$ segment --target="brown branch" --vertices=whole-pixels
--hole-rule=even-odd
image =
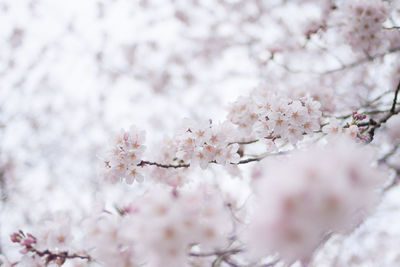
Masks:
[[[372,142],[373,138],[374,138],[375,130],[379,128],[385,123],[393,116],[399,113],[400,113],[400,108],[396,109],[397,102],[397,98],[400,90],[400,80],[397,86],[393,100],[392,106],[388,113],[380,119],[377,121],[371,119],[367,122],[357,124],[358,127],[362,127],[367,126],[371,128],[368,130],[368,134],[369,138],[368,143]]]
[[[181,168],[186,168],[190,167],[190,164],[182,163],[184,164],[179,164],[173,165],[175,164],[165,164],[154,162],[143,160],[141,162],[136,165],[142,167],[147,165],[151,165],[156,166],[162,168],[176,168],[174,169]]]
[[[230,163],[234,165],[246,164],[252,162],[260,161],[265,158],[265,156],[261,156],[261,157],[250,158],[243,160],[242,160],[237,163]]]
[[[222,261],[228,264],[229,266],[234,267],[239,267],[239,265],[231,260],[229,256],[223,256],[222,259]]]
[[[400,26],[393,26],[389,27],[383,27],[384,30],[399,30],[400,28]]]
[[[220,256],[233,255],[244,251],[241,249],[229,249],[231,250],[221,251],[215,251],[203,253],[200,253],[190,252],[188,255],[192,257],[205,257]]]
[[[400,90],[400,80],[396,89],[395,94],[392,105],[390,112],[393,113],[395,112],[395,110],[397,102],[398,94]]]
[[[58,264],[63,264],[68,259],[79,259],[86,260],[90,262],[93,259],[88,255],[80,255],[75,253],[71,254],[70,254],[66,251],[60,252],[58,253],[52,252],[48,250],[40,251],[31,246],[27,246],[26,249],[31,252],[41,257],[46,257],[46,263],[55,262]]]
[[[158,166],[156,167],[165,168],[176,168],[174,169],[183,168],[187,168],[191,166],[191,164],[189,163],[175,164],[164,164],[150,161],[144,160],[141,161],[141,162],[136,165],[142,167],[143,167],[147,165]],[[262,156],[251,158],[244,159],[236,163],[229,163],[233,165],[238,165],[245,164],[253,162],[260,161],[266,157],[266,155],[262,155]],[[278,152],[280,153],[269,154],[272,155],[280,155],[285,153],[283,152]],[[217,164],[217,162],[215,160],[210,162],[211,163]]]
[[[57,252],[59,253],[53,252],[47,249],[43,251],[39,250],[34,247],[36,245],[37,241],[36,237],[35,237],[29,233],[25,234],[23,231],[19,230],[19,231],[14,233],[10,236],[12,243],[17,243],[23,247],[23,249],[21,253],[25,253],[30,252],[40,257],[45,257],[46,265],[52,262],[58,265],[63,265],[67,259],[80,259],[89,261],[93,261],[92,260],[91,256],[87,255],[80,255],[76,253],[71,254],[67,251]]]
[[[231,255],[235,255],[235,254],[243,252],[243,249],[231,249],[223,251],[216,251],[204,253],[196,253],[192,252],[188,254],[188,256],[195,257],[211,257],[216,256],[212,264],[212,267],[216,266],[220,266],[221,262],[225,262],[227,264],[232,267],[239,267],[239,265],[233,262],[230,258]]]
[[[377,121],[370,119],[370,121],[366,123],[361,123],[357,125],[360,126],[371,126],[370,130],[368,132],[369,138],[369,142],[372,142],[373,138],[374,138],[375,130],[379,128],[391,118],[392,116],[397,114],[400,113],[400,109],[398,109],[391,112],[390,112],[379,120]]]

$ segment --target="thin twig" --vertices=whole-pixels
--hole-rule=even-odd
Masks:
[[[400,146],[400,143],[397,144],[388,152],[382,157],[378,160],[378,163],[381,164],[386,163],[386,162],[391,156],[395,154],[397,150]]]
[[[230,256],[225,256],[222,258],[223,262],[227,263],[229,266],[234,267],[239,267],[239,265],[233,262],[229,257]]]
[[[362,59],[349,64],[344,65],[339,68],[334,69],[320,73],[321,74],[329,74],[347,69],[353,68],[359,65],[364,63],[369,62],[377,58],[383,57],[386,55],[391,53],[400,51],[400,47],[396,47],[379,54],[377,54],[371,57],[366,57]]]
[[[239,253],[244,251],[241,249],[229,249],[231,250],[221,251],[215,251],[203,253],[198,253],[192,252],[188,254],[189,256],[196,257],[207,257],[218,256],[231,255]]]
[[[255,143],[259,141],[259,139],[255,139],[255,140],[246,141],[232,142],[227,145],[230,145],[235,144],[244,145],[251,144]]]
[[[383,188],[383,193],[385,193],[396,186],[397,185],[399,184],[400,180],[400,170],[395,168],[393,168],[395,171],[396,172],[394,177],[393,178],[393,179],[390,184]],[[390,167],[391,167],[388,163],[387,165]]]

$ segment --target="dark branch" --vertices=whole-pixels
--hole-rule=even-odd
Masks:
[[[372,119],[368,122],[371,127],[368,133],[370,139],[369,142],[370,142],[373,140],[375,132],[375,130],[379,128],[391,118],[392,116],[397,114],[400,113],[400,109],[398,109],[391,112],[389,113],[377,121],[372,120]]]
[[[194,257],[204,257],[221,256],[232,255],[243,252],[243,250],[241,249],[229,249],[231,250],[221,251],[215,251],[204,253],[198,253],[192,252],[188,254],[189,256]]]
[[[162,168],[186,168],[190,167],[190,164],[184,164],[186,163],[180,164],[175,164],[177,165],[171,164],[165,164],[154,162],[143,160],[136,166],[140,166],[142,167],[147,165],[151,165],[156,166]]]
[[[367,122],[359,123],[356,125],[359,127],[363,127],[365,126],[370,127],[368,131],[368,135],[369,137],[368,142],[372,142],[373,138],[374,138],[375,130],[379,128],[385,123],[393,116],[399,113],[400,113],[400,108],[396,109],[397,99],[400,89],[400,81],[397,86],[393,100],[392,106],[388,113],[384,116],[378,120],[371,119]]]
[[[50,263],[54,263],[60,266],[64,264],[67,259],[78,259],[87,260],[88,262],[92,260],[91,256],[87,255],[80,255],[75,253],[71,254],[67,251],[53,252],[47,249],[43,251],[39,250],[34,247],[37,243],[37,239],[29,233],[25,234],[23,231],[19,230],[20,231],[14,233],[10,236],[12,243],[17,243],[23,247],[23,253],[30,252],[37,256],[45,258],[46,266]]]
[[[398,94],[400,90],[400,80],[399,82],[396,89],[395,94],[392,105],[390,112],[393,113],[395,112],[395,110],[397,102]]]
[[[187,168],[191,166],[189,163],[175,164],[165,164],[143,160],[141,162],[136,165],[142,167],[143,167],[147,165],[158,166],[156,167],[165,168],[176,168],[174,169],[183,168]],[[262,156],[244,159],[236,163],[231,163],[229,164],[236,165],[246,164],[248,163],[260,161],[266,157],[268,155],[262,155]],[[269,155],[282,155],[286,153],[287,152],[280,152],[276,153],[268,154]],[[209,162],[212,163],[217,164],[216,160]]]
[[[41,257],[46,257],[46,262],[48,263],[52,261],[54,261],[58,263],[63,263],[68,259],[75,259],[75,258],[89,261],[93,261],[89,255],[81,255],[74,253],[75,254],[70,254],[66,251],[56,253],[48,250],[40,251],[30,246],[25,247],[31,252]]]
[[[263,156],[261,157],[250,158],[243,160],[242,160],[237,163],[232,163],[230,164],[236,165],[245,164],[247,163],[259,161],[263,159],[265,157]]]

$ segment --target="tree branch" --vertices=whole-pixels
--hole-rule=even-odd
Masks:
[[[366,57],[364,58],[349,64],[343,65],[342,67],[330,70],[320,73],[321,74],[326,75],[324,74],[329,74],[347,69],[353,68],[359,65],[364,63],[369,62],[377,58],[384,57],[385,55],[400,51],[400,47],[394,47],[384,52],[370,57]]]
[[[151,165],[156,166],[162,168],[176,168],[174,169],[181,168],[186,168],[190,167],[190,164],[182,163],[184,164],[175,164],[177,165],[171,164],[165,164],[154,162],[143,160],[141,162],[136,165],[139,166],[143,167],[147,165]]]
[[[206,257],[219,256],[223,256],[236,254],[244,251],[241,249],[229,249],[231,250],[221,251],[215,251],[204,253],[198,253],[192,252],[188,254],[189,256],[194,257]]]
[[[12,242],[20,244],[23,248],[24,253],[30,252],[40,257],[45,257],[46,267],[50,263],[54,263],[58,265],[63,265],[67,259],[78,259],[87,260],[88,262],[92,261],[91,256],[87,255],[80,255],[76,253],[71,254],[67,251],[57,252],[53,252],[47,249],[43,251],[40,251],[33,246],[36,245],[37,241],[36,237],[28,233],[26,235],[23,231],[19,230],[18,232],[13,233],[10,237]]]
[[[377,121],[371,119],[367,122],[357,124],[358,127],[370,126],[370,128],[368,131],[369,138],[368,142],[372,142],[373,138],[374,138],[375,130],[379,128],[385,123],[393,116],[399,113],[400,113],[400,108],[396,109],[397,99],[400,89],[400,80],[395,91],[395,94],[393,100],[392,106],[389,112],[383,117]]]
[[[142,167],[143,167],[147,165],[158,166],[156,167],[165,168],[176,168],[174,169],[183,168],[187,168],[191,166],[191,164],[189,163],[175,164],[165,164],[144,160],[141,161],[141,162],[136,165]],[[278,152],[276,153],[266,154],[256,157],[244,159],[236,163],[231,163],[229,164],[236,165],[246,164],[248,163],[260,161],[269,155],[282,155],[287,153],[285,152]],[[209,162],[212,163],[217,164],[216,160]]]
[[[397,144],[388,152],[382,157],[378,160],[378,163],[381,164],[386,163],[389,158],[396,153],[397,149],[400,147],[400,143]]]
[[[395,110],[397,102],[398,94],[400,90],[400,80],[396,89],[395,94],[392,105],[390,112],[393,113],[395,112]]]

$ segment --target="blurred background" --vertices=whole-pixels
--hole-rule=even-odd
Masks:
[[[253,2],[247,12],[239,11],[234,2],[149,0],[122,1],[108,0],[91,1],[17,0],[0,0],[0,120],[0,152],[2,211],[0,223],[2,244],[6,247],[10,246],[9,235],[17,227],[34,224],[45,214],[68,207],[74,207],[78,210],[93,199],[96,190],[98,158],[105,149],[111,134],[133,124],[147,132],[148,143],[157,141],[165,135],[172,135],[184,117],[219,120],[226,116],[226,106],[240,94],[245,94],[258,84],[257,70],[246,43],[253,37],[238,31],[238,24],[255,8]]]

